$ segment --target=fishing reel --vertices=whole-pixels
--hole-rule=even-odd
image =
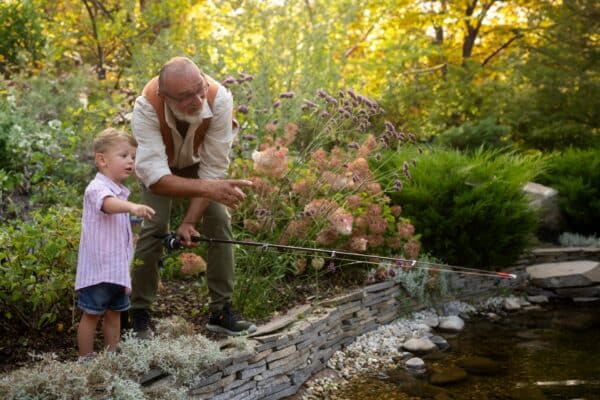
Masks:
[[[162,239],[162,245],[168,250],[180,250],[185,248],[181,240],[174,232],[172,232],[162,235],[155,235],[154,237]],[[192,242],[199,242],[201,238],[194,236],[191,237]]]

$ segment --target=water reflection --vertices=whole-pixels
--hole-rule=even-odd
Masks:
[[[562,304],[516,313],[494,322],[481,319],[472,319],[467,321],[464,331],[457,334],[442,334],[451,346],[448,351],[430,354],[424,357],[427,367],[426,375],[415,377],[407,373],[400,364],[397,368],[375,376],[364,375],[353,378],[349,386],[333,398],[350,400],[375,399],[430,399],[501,400],[600,399],[600,305],[572,306]]]

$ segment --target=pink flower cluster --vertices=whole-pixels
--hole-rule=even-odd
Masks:
[[[288,166],[287,157],[288,149],[284,147],[269,147],[262,151],[253,151],[252,158],[254,162],[254,171],[260,174],[271,177],[275,177],[277,178],[283,176],[288,170]]]

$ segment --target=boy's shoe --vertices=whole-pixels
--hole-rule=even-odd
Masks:
[[[212,332],[223,333],[234,336],[249,334],[256,331],[256,326],[250,322],[241,320],[232,312],[230,304],[226,303],[221,311],[211,313],[208,324],[205,327]]]
[[[131,312],[133,330],[137,337],[141,339],[146,339],[150,338],[152,333],[150,327],[150,314],[148,310],[144,309],[132,309]]]
[[[79,356],[77,362],[79,363],[83,363],[88,362],[93,360],[97,357],[97,353],[95,352],[93,352],[84,356]]]

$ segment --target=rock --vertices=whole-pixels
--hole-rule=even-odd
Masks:
[[[519,299],[513,296],[512,296],[505,298],[503,302],[503,308],[508,311],[512,311],[521,309],[521,303],[520,305]]]
[[[531,266],[526,269],[530,279],[534,285],[545,288],[554,288],[577,287],[588,286],[600,284],[600,262],[587,260],[575,261],[539,264]]]
[[[543,295],[534,295],[532,296],[527,296],[527,300],[532,303],[535,304],[542,304],[547,303],[549,302],[549,298],[547,296]]]
[[[472,357],[467,357],[457,362],[458,365],[463,368],[469,373],[476,375],[484,375],[484,376],[497,374],[501,372],[501,365],[497,362],[491,359],[485,357],[477,356],[470,356]]]
[[[598,297],[573,297],[573,301],[576,303],[585,303],[594,302],[600,300],[600,298]]]
[[[406,370],[410,373],[414,375],[424,375],[426,372],[426,368],[425,363],[423,359],[416,357],[414,357],[406,361],[405,366]]]
[[[430,339],[426,337],[420,338],[414,338],[410,339],[403,343],[402,347],[407,350],[411,352],[416,354],[420,354],[425,353],[438,348]]]
[[[449,349],[450,347],[449,343],[444,338],[440,336],[434,335],[429,338],[429,340],[435,344],[438,348],[441,351],[445,351]]]
[[[530,207],[537,211],[538,219],[538,228],[540,236],[545,239],[553,239],[557,237],[563,224],[563,220],[558,203],[558,191],[552,188],[537,183],[529,182],[524,185],[522,189],[528,198]]]
[[[440,370],[431,375],[430,379],[430,383],[436,385],[441,385],[453,383],[461,381],[467,379],[467,372],[463,369],[459,367],[455,366],[450,366]]]
[[[440,318],[439,329],[445,330],[456,331],[461,331],[464,327],[464,322],[460,317],[456,316],[447,316],[449,317],[444,317]]]
[[[438,326],[439,324],[439,317],[435,316],[429,316],[422,320],[422,323],[430,327],[430,328],[434,328]]]
[[[406,361],[405,366],[410,369],[420,369],[425,368],[425,363],[421,358],[417,357],[413,357]]]
[[[579,297],[596,297],[600,296],[600,285],[595,285],[591,286],[582,287],[564,288],[559,288],[554,291],[560,296],[565,297],[572,297],[570,298]]]

